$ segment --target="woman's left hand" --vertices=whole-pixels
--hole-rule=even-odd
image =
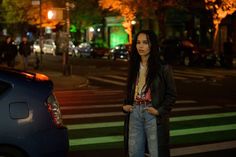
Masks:
[[[159,114],[158,110],[153,107],[147,107],[146,110],[147,112],[155,116],[158,116]]]

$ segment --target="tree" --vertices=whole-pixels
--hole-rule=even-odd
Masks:
[[[95,24],[101,24],[103,21],[105,12],[100,8],[98,6],[98,1],[96,0],[77,0],[73,2],[75,3],[75,9],[71,10],[71,17],[74,17],[72,18],[71,19],[71,24],[75,25],[77,29],[78,31],[79,29],[77,36],[81,36],[81,33],[84,33],[86,29],[90,26],[92,26]]]
[[[103,9],[107,9],[107,10],[116,12],[120,14],[124,19],[123,25],[125,29],[125,30],[129,35],[129,41],[131,44],[132,38],[132,26],[131,22],[136,19],[137,5],[134,0],[99,0],[99,7],[100,5]]]
[[[219,26],[222,20],[223,19],[228,15],[229,15],[233,14],[236,10],[236,0],[205,0],[206,8],[206,9],[211,11],[212,13],[213,18],[213,22],[215,30],[214,35],[213,48],[216,48],[216,40],[219,28]]]
[[[123,25],[130,38],[130,42],[132,41],[131,37],[132,37],[131,27],[132,28],[131,22],[132,20],[141,19],[153,19],[151,20],[158,19],[160,32],[160,33],[164,34],[161,36],[164,36],[165,32],[164,20],[165,16],[165,9],[169,8],[170,7],[174,7],[179,6],[177,2],[177,0],[99,0],[99,6],[103,8],[104,9],[108,9],[109,11],[113,11],[118,13],[125,18],[124,19]]]
[[[1,8],[2,6],[3,11],[1,15],[3,18],[5,23],[12,26],[12,24],[17,25],[15,24],[26,25],[24,24],[34,25],[39,27],[40,22],[39,5],[32,5],[32,0],[23,0],[25,1],[17,0],[3,0]],[[47,18],[47,11],[52,8],[54,6],[52,2],[49,2],[42,0],[42,26],[46,27],[47,26],[54,26],[60,21],[55,20],[51,21]]]

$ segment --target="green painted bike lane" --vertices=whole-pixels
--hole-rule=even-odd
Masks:
[[[236,140],[236,125],[235,121],[236,117],[236,112],[228,112],[224,113],[207,114],[199,115],[195,115],[174,117],[170,118],[171,126],[170,134],[171,146],[177,146],[196,145],[206,143],[210,143],[222,141],[232,140]],[[83,124],[67,125],[69,131],[70,145],[70,150],[87,150],[100,149],[119,148],[123,148],[123,121],[119,121],[117,122],[105,122],[99,123]]]

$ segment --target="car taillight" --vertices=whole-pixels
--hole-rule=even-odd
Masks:
[[[58,127],[62,127],[63,125],[61,113],[60,108],[58,101],[57,101],[55,96],[53,94],[49,96],[47,100],[47,108],[53,120],[54,124]]]

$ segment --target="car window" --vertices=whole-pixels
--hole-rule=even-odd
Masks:
[[[0,95],[2,95],[6,90],[10,88],[10,84],[2,81],[0,79]]]

